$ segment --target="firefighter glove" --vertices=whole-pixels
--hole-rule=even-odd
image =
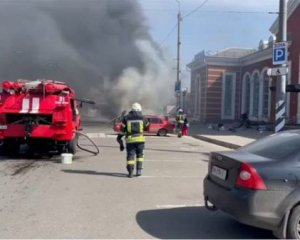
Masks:
[[[120,144],[120,151],[123,151],[125,149],[124,144]]]

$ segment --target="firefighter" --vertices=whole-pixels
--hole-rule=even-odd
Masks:
[[[135,166],[135,157],[136,159],[136,176],[141,176],[143,167],[144,156],[143,152],[145,143],[145,138],[143,134],[144,130],[148,127],[149,124],[142,114],[142,106],[138,103],[134,103],[130,112],[123,118],[122,123],[122,132],[118,138],[122,138],[121,135],[125,136],[127,155],[127,165],[128,177],[132,179]],[[120,144],[120,150],[122,150],[122,144]]]
[[[176,120],[178,133],[182,134],[180,133],[182,133],[182,129],[184,122],[185,117],[183,113],[183,110],[181,109],[179,109],[176,116]]]

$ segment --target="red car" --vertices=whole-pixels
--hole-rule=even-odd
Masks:
[[[157,115],[145,115],[145,117],[149,122],[149,126],[145,131],[145,133],[151,134],[155,134],[159,136],[165,136],[169,133],[173,133],[174,131],[175,125],[173,122],[169,121],[167,116]],[[121,123],[119,119],[115,121],[114,128],[113,128],[115,132],[119,133],[121,129]]]

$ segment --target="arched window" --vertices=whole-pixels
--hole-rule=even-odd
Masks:
[[[236,73],[234,73],[226,72],[225,74],[224,72],[222,83],[222,119],[234,119],[235,113],[235,105],[236,85]]]
[[[241,112],[242,114],[246,112],[250,113],[250,74],[248,73],[247,72],[244,76],[242,86],[242,107]]]
[[[260,80],[259,74],[260,73],[256,72],[252,75],[251,87],[252,91],[251,111],[251,117],[256,117],[254,118],[258,119],[259,113],[259,89],[260,83],[259,78]]]
[[[262,75],[263,86],[262,97],[262,114],[261,114],[263,118],[264,119],[268,120],[269,119],[270,95],[270,79],[267,74],[267,70],[263,70]]]

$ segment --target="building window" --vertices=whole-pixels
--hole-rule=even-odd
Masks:
[[[270,91],[270,79],[267,74],[267,71],[263,71],[263,85],[262,108],[262,116],[264,120],[269,120],[269,115]]]
[[[250,88],[251,90],[250,83],[250,76],[249,74],[245,74],[243,79],[242,94],[242,110],[241,112],[242,114],[248,112],[249,114],[250,110]]]
[[[222,94],[223,98],[222,105],[222,118],[225,119],[234,119],[235,108],[235,104],[236,84],[236,74],[234,73],[225,73],[224,75],[222,87]]]
[[[256,120],[258,119],[259,109],[259,88],[260,84],[259,77],[259,73],[255,72],[257,73],[254,73],[251,84],[252,91],[251,112],[251,117],[257,118],[256,119]]]
[[[201,79],[200,75],[197,75],[196,79],[195,83],[196,81],[195,92],[195,111],[196,117],[201,117],[199,116],[200,114],[200,105],[201,89]]]

